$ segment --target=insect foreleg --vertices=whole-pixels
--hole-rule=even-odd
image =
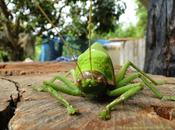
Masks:
[[[50,87],[59,92],[60,92],[70,95],[77,96],[81,96],[81,92],[77,87],[73,88],[69,88],[67,85],[63,84],[57,84],[50,82],[44,81],[44,83],[43,81],[44,85]]]
[[[72,115],[77,113],[79,111],[71,105],[65,98],[64,100],[64,97],[60,95],[60,92],[63,93],[75,96],[81,96],[81,92],[72,82],[68,80],[63,76],[57,76],[52,79],[53,80],[48,81],[44,81],[42,86],[38,89],[39,88],[34,88],[37,89],[39,91],[43,91],[48,92],[53,96],[62,104],[66,107],[69,114]],[[61,81],[61,84],[57,84],[53,83],[57,80]]]
[[[74,85],[75,87],[74,83],[67,79],[65,76],[58,75],[56,76],[49,81],[50,82],[54,83],[56,80],[62,81],[63,83],[67,85],[67,87],[74,89],[75,88]]]
[[[74,83],[76,83],[76,77],[75,70],[73,69],[71,70],[70,71],[70,72],[73,78]]]
[[[70,74],[72,77],[75,84],[76,82],[76,78],[75,71],[76,70],[72,69],[66,73],[65,76],[66,77],[68,77]]]
[[[60,95],[59,91],[58,91],[54,89],[52,84],[49,84],[45,82],[44,85],[44,91],[48,92],[54,97],[62,104],[65,106],[63,107],[66,107],[68,112],[70,115],[74,115],[74,114],[78,113],[78,110],[75,108],[65,99],[64,98],[62,95]]]
[[[110,119],[110,115],[112,108],[113,108],[118,104],[122,102],[135,94],[143,88],[143,84],[142,83],[139,83],[135,84],[131,84],[126,86],[128,87],[123,86],[125,87],[118,88],[118,91],[117,89],[112,91],[114,97],[115,93],[116,93],[117,97],[119,94],[120,96],[107,105],[100,113],[100,117],[105,120],[106,120]]]

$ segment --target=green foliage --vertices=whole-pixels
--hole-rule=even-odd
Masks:
[[[110,31],[114,31],[114,27],[116,26],[117,22],[118,21],[121,14],[123,14],[126,8],[125,2],[124,4],[121,0],[114,1],[116,0],[97,0],[94,4],[95,7],[93,11],[94,13],[93,20],[94,20],[93,22],[96,26],[95,32],[96,31],[99,33],[104,33],[104,32],[106,33]]]
[[[130,37],[137,38],[144,37],[146,31],[147,17],[147,11],[145,7],[138,1],[140,0],[135,0],[135,1],[137,5],[136,14],[138,18],[138,23],[137,21],[136,25],[131,24],[127,27],[123,27],[125,26],[121,23],[119,23],[115,26],[115,30],[113,31],[108,32],[108,33],[99,34],[95,34],[94,33],[93,38],[102,38],[106,39],[120,37]]]
[[[81,41],[78,41],[75,37],[71,37],[69,35],[66,39],[67,43],[69,47],[69,48],[68,50],[67,46],[63,46],[63,54],[62,55],[66,57],[70,57],[70,54],[72,58],[72,56],[70,52],[69,52],[71,48],[71,50],[74,56],[77,56],[81,54],[80,49],[80,44],[76,44],[79,43],[81,43]]]
[[[35,30],[35,28],[39,27],[43,30],[47,29],[45,27],[47,23],[48,23],[40,12],[36,7],[34,2],[27,0],[6,0],[5,2],[11,5],[11,6],[11,8],[7,10],[10,12],[13,17],[10,18],[12,19],[16,19],[20,20],[20,25],[23,27],[25,27],[25,31],[30,32],[36,31]],[[39,3],[44,10],[51,19],[52,21],[56,21],[56,9],[54,7],[54,3],[50,1],[46,0],[43,0],[39,2]],[[14,26],[16,26],[16,24],[14,21]],[[6,6],[9,7],[10,7],[10,6]]]
[[[136,9],[136,14],[138,17],[138,22],[136,26],[137,28],[137,32],[141,35],[139,36],[144,36],[146,31],[147,19],[147,9],[141,4],[139,0],[135,0],[138,6],[137,11]]]
[[[6,61],[8,58],[8,53],[6,51],[2,51],[1,49],[0,54],[0,63],[2,61]]]
[[[124,13],[126,6],[121,0],[95,0],[97,1],[93,1],[92,15],[93,31],[94,34],[98,33],[102,35],[102,34],[114,31],[115,26],[117,25],[117,21],[119,20],[120,15]],[[70,4],[69,3],[70,9],[70,13],[67,15],[72,19],[72,23],[67,25],[62,32],[65,34],[67,34],[73,37],[76,37],[77,39],[75,42],[79,44],[80,50],[83,51],[88,47],[88,33],[89,33],[87,28],[88,24],[89,16],[89,8],[87,8],[87,1],[83,0],[79,1],[75,1],[75,0]]]
[[[136,26],[135,26],[132,24],[130,24],[127,28],[123,28],[123,26],[122,25],[117,27],[117,30],[116,28],[115,33],[110,36],[110,34],[107,35],[107,37],[110,37],[108,38],[113,37],[139,37],[138,30],[137,32]]]

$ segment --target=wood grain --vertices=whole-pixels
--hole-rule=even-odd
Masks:
[[[100,102],[91,101],[82,97],[77,97],[66,95],[64,95],[66,99],[70,101],[74,106],[78,108],[81,114],[74,116],[69,116],[66,111],[64,107],[60,104],[51,96],[47,93],[33,91],[32,87],[41,85],[44,80],[49,80],[54,76],[59,74],[57,73],[48,73],[46,74],[42,74],[14,76],[4,77],[9,79],[18,83],[19,87],[18,93],[20,94],[20,99],[17,103],[17,106],[14,114],[8,123],[8,129],[11,130],[60,130],[125,130],[163,130],[175,130],[175,121],[172,115],[175,107],[175,102],[169,101],[164,101],[157,99],[149,89],[145,87],[143,90],[123,103],[117,106],[112,112],[112,116],[110,120],[106,121],[101,120],[98,116],[99,111],[109,102],[100,103]],[[158,79],[165,80],[168,82],[163,85],[157,86],[158,90],[167,95],[175,95],[175,88],[174,84],[175,82],[175,78],[168,78],[161,76],[152,75],[153,78]],[[1,86],[10,87],[8,84],[14,84],[7,80],[3,81]],[[63,75],[66,71],[58,73]],[[171,118],[167,118],[168,112]],[[4,90],[0,91],[0,95],[2,94]],[[6,97],[8,99],[10,95]]]

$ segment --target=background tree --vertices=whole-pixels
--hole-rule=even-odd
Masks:
[[[35,7],[36,6],[30,2],[32,1],[24,0],[9,0],[3,1],[5,0],[0,0],[0,18],[1,24],[0,29],[1,27],[0,34],[0,46],[1,50],[3,50],[7,52],[10,61],[11,60],[16,61],[20,60],[24,60],[24,58],[30,56],[34,54],[34,42],[32,39],[32,33],[36,32],[36,28],[39,27],[38,36],[42,31],[46,30],[46,22],[43,17],[40,13]],[[52,9],[54,8],[52,3],[48,1],[44,1],[45,4],[42,5],[45,10],[52,18],[54,20],[56,19],[54,10]],[[24,37],[28,37],[26,41],[24,43]]]
[[[96,34],[100,34],[107,33],[111,31],[114,31],[120,16],[123,14],[126,8],[126,6],[124,2],[121,1],[123,0],[94,0],[92,4],[93,4],[93,7],[92,22],[94,26],[93,29],[93,33]],[[68,15],[72,21],[72,23],[67,25],[63,30],[64,35],[65,34],[69,34],[69,35],[77,38],[76,43],[79,43],[80,47],[80,50],[83,51],[88,47],[88,32],[87,28],[89,17],[89,1],[83,0],[79,1],[73,0],[72,3],[69,3],[70,8],[70,12]]]
[[[135,24],[131,23],[126,27],[127,26],[120,22],[119,22],[113,27],[113,31],[107,32],[109,33],[95,34],[97,35],[96,37],[104,38],[107,39],[119,37],[124,38],[124,37],[129,38],[127,37],[138,38],[142,38],[144,37],[146,33],[147,17],[147,9],[145,5],[143,5],[142,0],[134,0],[136,4],[137,5],[135,11],[136,9],[136,15],[138,20],[137,21]],[[149,1],[144,1],[148,4],[147,2]]]
[[[154,74],[157,74],[169,76],[175,76],[175,1],[173,0],[151,0],[150,2],[150,6],[148,12],[148,23],[147,30],[146,47],[146,51],[145,68],[144,68],[146,72]]]
[[[21,45],[20,38],[20,34],[26,34],[29,36],[38,36],[43,34],[43,32],[47,32],[49,31],[55,33],[54,30],[45,18],[35,6],[35,4],[28,0],[0,0],[0,49],[6,51],[9,57],[9,59],[14,61],[18,60],[22,60],[26,57],[25,52],[25,48]],[[88,10],[88,1],[84,0],[63,0],[59,1],[39,0],[40,5],[62,34],[76,37],[80,41],[80,45],[81,49],[85,49],[87,46],[86,42],[87,38],[87,32]],[[125,9],[125,5],[119,0],[97,0],[93,2],[93,6],[94,14],[93,12],[94,31],[100,33],[107,32],[113,29],[113,27],[116,23],[119,18],[119,16],[123,13]],[[31,42],[30,45],[35,42]]]

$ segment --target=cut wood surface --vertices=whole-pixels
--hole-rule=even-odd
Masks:
[[[175,118],[173,118],[174,110],[175,106],[175,102],[171,101],[165,101],[157,99],[149,89],[145,87],[144,89],[123,103],[119,105],[113,110],[111,114],[112,116],[110,120],[106,121],[101,120],[98,116],[98,114],[107,103],[108,102],[103,103],[92,101],[82,97],[77,97],[66,95],[64,95],[66,99],[70,101],[73,105],[79,109],[80,114],[75,116],[69,116],[65,108],[59,103],[53,97],[47,93],[41,92],[37,92],[32,88],[41,85],[44,80],[48,80],[55,76],[59,74],[65,74],[69,70],[75,67],[74,63],[30,63],[31,64],[25,63],[17,63],[13,64],[7,64],[3,66],[5,67],[0,67],[1,78],[0,79],[0,121],[1,121],[0,125],[1,129],[5,129],[14,130],[56,130],[60,129],[67,130],[95,130],[109,130],[175,130]],[[169,78],[155,75],[151,75],[154,79],[159,80],[166,80],[166,84],[162,85],[156,86],[158,90],[162,93],[166,95],[175,95],[175,78]],[[18,68],[18,72],[22,71],[26,72],[24,76],[21,73],[14,73],[16,67],[17,70]],[[11,76],[7,76],[8,74],[2,73],[5,71],[11,73]],[[45,71],[41,74],[39,74],[40,71]],[[4,65],[2,63],[0,66]],[[25,68],[30,68],[28,70]]]

